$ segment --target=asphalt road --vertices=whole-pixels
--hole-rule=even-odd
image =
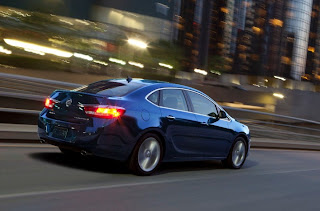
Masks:
[[[130,174],[122,164],[103,159],[77,157],[73,158],[67,157],[59,152],[56,148],[45,145],[13,144],[8,145],[0,144],[0,210],[139,210],[320,210],[320,153],[311,151],[267,150],[252,150],[249,158],[241,170],[223,169],[218,161],[202,162],[172,163],[163,165],[155,176],[140,177]]]

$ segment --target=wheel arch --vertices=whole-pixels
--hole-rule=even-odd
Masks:
[[[242,133],[240,133],[235,137],[233,142],[238,138],[240,137],[244,139],[245,140],[247,145],[246,147],[247,153],[249,149],[249,139],[246,134],[241,132]]]
[[[145,130],[144,130],[140,133],[139,134],[136,138],[136,143],[135,143],[131,153],[130,153],[131,155],[140,138],[144,136],[146,134],[151,133],[157,135],[160,139],[163,149],[163,155],[165,155],[166,149],[166,143],[164,133],[158,128],[149,128]]]
[[[133,150],[131,151],[127,164],[130,170],[134,172],[135,174],[140,175],[149,175],[153,173],[162,161],[165,151],[166,148],[165,141],[163,134],[158,129],[154,129],[150,128],[141,132],[136,138],[136,142],[134,144]],[[139,163],[138,159],[139,147],[144,139],[145,137],[149,137],[146,135],[155,135],[159,138],[156,139],[160,139],[160,142],[162,146],[162,151],[160,155],[160,159],[156,165],[149,171],[142,169],[142,168]]]

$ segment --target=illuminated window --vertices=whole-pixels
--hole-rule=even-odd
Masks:
[[[311,15],[314,19],[317,15],[317,13],[313,11]]]
[[[224,48],[224,44],[222,43],[218,43],[218,47],[220,48]]]
[[[239,58],[243,59],[241,60],[246,60],[246,54],[239,54]]]
[[[224,13],[228,13],[228,9],[223,7],[224,8],[219,9]]]
[[[261,31],[262,30],[258,27],[253,26],[252,29],[256,34],[259,34]]]
[[[248,48],[244,45],[239,45],[238,48],[239,50],[244,51]]]
[[[312,52],[313,54],[315,52],[315,48],[311,46],[308,46],[308,51]]]
[[[193,37],[194,36],[190,33],[186,33],[185,35],[189,38],[192,39]]]
[[[290,65],[291,61],[289,57],[282,56],[281,59],[281,61],[283,64]]]
[[[282,21],[278,19],[271,19],[270,22],[272,25],[282,27],[283,25],[283,21]]]
[[[257,61],[259,60],[259,55],[255,54],[252,54],[251,56],[252,60]]]
[[[192,50],[192,54],[198,56],[199,55],[199,51],[195,50]]]
[[[310,38],[314,38],[312,39],[316,38],[316,33],[312,32],[310,32]]]

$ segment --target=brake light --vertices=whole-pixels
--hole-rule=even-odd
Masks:
[[[45,108],[50,109],[52,109],[55,104],[55,101],[50,98],[47,98],[45,101]]]
[[[106,107],[92,106],[85,106],[84,109],[85,109],[85,113],[89,116],[101,118],[105,118],[109,119],[113,118],[117,118],[121,116],[122,116],[125,111],[125,109],[123,108],[110,106]]]

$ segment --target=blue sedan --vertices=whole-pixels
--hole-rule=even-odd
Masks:
[[[181,85],[158,81],[127,78],[129,79],[116,79],[99,81],[71,91],[61,90],[55,90],[45,102],[45,107],[40,114],[38,124],[38,133],[41,140],[59,147],[62,152],[70,155],[78,153],[103,157],[127,162],[130,170],[137,175],[151,175],[162,162],[213,160],[221,160],[226,167],[237,169],[241,168],[245,161],[250,148],[250,135],[248,127],[240,123],[229,115],[213,100],[205,94],[195,89]]]

